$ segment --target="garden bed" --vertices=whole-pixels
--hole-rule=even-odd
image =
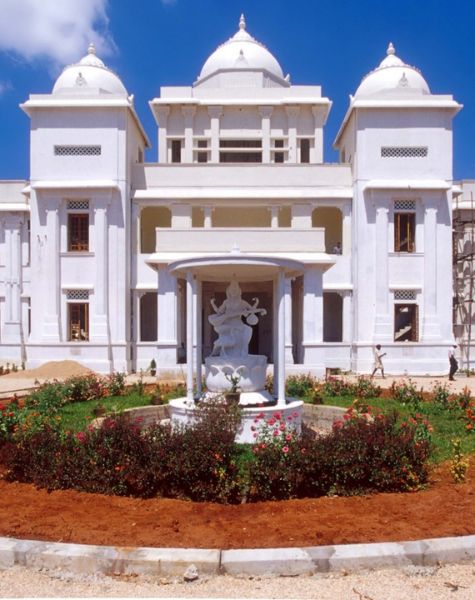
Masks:
[[[429,489],[411,493],[387,493],[354,497],[330,497],[237,505],[222,505],[165,499],[135,499],[83,493],[69,490],[50,492],[36,489],[33,485],[0,481],[0,535],[25,539],[123,546],[231,548],[281,547],[410,540],[475,534],[475,465],[473,457],[466,484],[453,484],[447,462],[432,470]]]

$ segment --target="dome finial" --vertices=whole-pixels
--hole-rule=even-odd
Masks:
[[[241,14],[239,24],[239,29],[241,30],[245,30],[246,28],[246,23],[244,15],[245,14]]]
[[[390,55],[394,55],[395,53],[395,49],[391,41],[389,44],[386,52],[388,56]]]
[[[96,55],[96,51],[94,43],[91,42],[88,47],[88,54]]]

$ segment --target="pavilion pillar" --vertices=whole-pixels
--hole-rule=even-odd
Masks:
[[[292,336],[292,282],[291,278],[286,278],[285,281],[285,364],[294,364]]]
[[[187,306],[186,323],[187,327],[186,338],[187,377],[186,380],[187,395],[187,400],[192,401],[194,400],[193,387],[193,299],[194,293],[193,276],[191,271],[187,271],[186,276],[186,290]]]
[[[278,368],[278,373],[277,377],[278,381],[278,385],[277,406],[285,406],[285,339],[286,335],[285,328],[285,277],[283,269],[279,269],[276,288],[277,290],[277,301],[278,315],[277,322],[278,354],[277,358]]]
[[[197,279],[194,280],[195,302],[195,318],[196,332],[195,336],[196,352],[195,354],[196,358],[196,381],[197,397],[200,398],[202,394],[202,282]]]

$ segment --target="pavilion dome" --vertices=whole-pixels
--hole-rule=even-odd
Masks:
[[[208,58],[204,64],[199,75],[198,82],[220,71],[231,71],[250,70],[265,71],[279,80],[284,80],[284,75],[281,66],[273,55],[268,51],[266,47],[250,35],[246,30],[246,23],[243,15],[241,15],[238,32],[226,42],[218,47]]]
[[[102,60],[97,57],[94,45],[90,44],[88,48],[88,53],[77,63],[65,67],[63,71],[56,81],[53,90],[52,94],[65,93],[70,93],[87,90],[95,91],[99,90],[99,93],[120,94],[127,94],[127,90],[118,76],[106,66]]]
[[[405,64],[395,53],[395,49],[392,43],[390,43],[387,50],[387,55],[377,68],[365,76],[361,82],[355,94],[357,98],[382,95],[406,93],[426,95],[431,94],[428,84],[418,69],[412,66]]]

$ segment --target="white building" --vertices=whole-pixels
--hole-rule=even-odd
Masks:
[[[0,183],[0,361],[26,362],[30,368],[49,360],[74,359],[98,371],[147,369],[153,357],[161,371],[177,371],[192,343],[198,363],[211,352],[213,333],[208,323],[211,297],[222,299],[227,282],[236,277],[247,300],[257,296],[267,311],[251,341],[251,352],[267,355],[272,364],[276,350],[278,324],[284,327],[286,365],[291,370],[322,374],[326,368],[339,367],[365,373],[372,371],[374,343],[383,345],[387,373],[441,373],[447,371],[447,350],[452,341],[452,200],[452,119],[461,107],[450,95],[434,95],[419,71],[399,60],[391,43],[381,64],[364,78],[353,96],[335,141],[341,159],[337,165],[323,162],[323,132],[331,105],[319,86],[293,86],[272,54],[248,34],[243,17],[237,33],[209,56],[193,86],[165,87],[149,104],[158,125],[158,164],[144,163],[143,156],[149,141],[122,81],[99,60],[92,45],[83,60],[64,69],[49,95],[32,95],[21,107],[31,119],[31,181]],[[186,319],[187,295],[194,308],[193,318]],[[279,322],[279,292],[284,298]]]

